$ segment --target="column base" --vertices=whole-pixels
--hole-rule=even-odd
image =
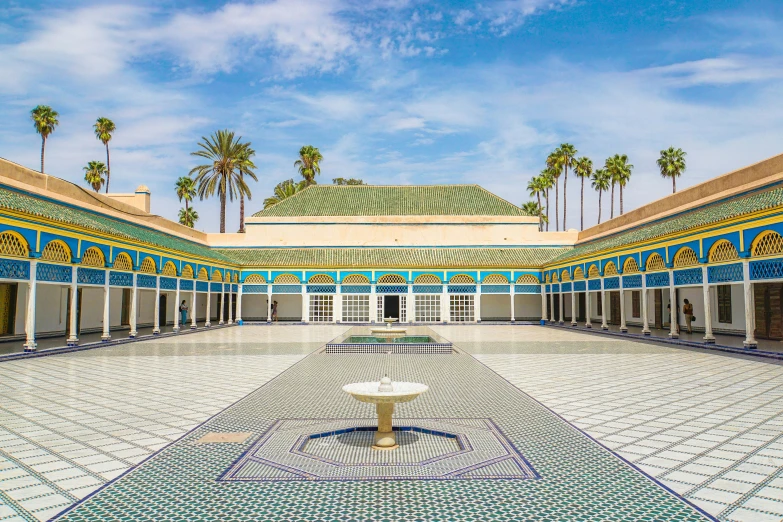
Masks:
[[[677,339],[679,338],[679,334],[677,333],[669,333],[668,336],[671,339]]]
[[[138,334],[138,332],[136,331],[130,331],[129,334],[129,338],[136,338]]]
[[[563,325],[564,323],[564,321],[558,321],[558,322],[559,325]]]
[[[197,325],[192,325],[191,324],[190,329],[193,330],[197,329]]]
[[[103,342],[107,342],[111,340],[111,335],[107,334],[103,334],[105,335],[102,335],[101,340]]]
[[[704,342],[708,344],[715,344],[716,342],[716,340],[714,336],[704,336],[703,339]]]
[[[24,353],[35,353],[37,350],[37,343],[28,341],[24,346]]]
[[[153,329],[153,330],[152,334],[155,335],[160,335],[161,333],[160,329]]]
[[[609,329],[607,325],[603,325],[602,324],[601,329],[606,331],[607,330]]]
[[[174,328],[173,326],[173,332],[175,333],[179,333],[180,329],[180,327],[179,326],[175,326]]]
[[[230,320],[225,324],[230,325],[234,324],[233,321]]]
[[[648,329],[644,330],[643,328],[642,333],[645,336],[649,336],[651,335],[651,331]]]
[[[66,342],[66,346],[70,347],[74,347],[79,345],[79,341],[78,338],[68,338]]]
[[[225,324],[226,323],[222,320],[220,320],[218,324],[221,325]]]
[[[571,325],[572,327],[576,327],[578,325],[577,322],[573,322],[572,320]]]
[[[211,322],[207,321],[206,323],[205,321],[205,327],[211,327]]]
[[[749,349],[757,349],[758,345],[756,341],[754,340],[752,341],[744,341],[743,344],[744,348]]]
[[[621,327],[620,330],[623,333],[627,333],[628,331],[627,327]]]
[[[586,328],[591,329],[592,329],[592,324],[590,323],[586,323],[585,326]]]

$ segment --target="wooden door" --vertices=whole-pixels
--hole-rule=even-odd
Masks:
[[[610,291],[610,318],[609,323],[615,325],[619,325],[621,321],[620,312],[620,295],[619,291]]]
[[[779,283],[755,283],[754,288],[755,302],[756,336],[760,338],[780,340],[783,339],[783,284]]]
[[[0,335],[13,335],[15,332],[15,323],[18,283],[0,283]]]
[[[577,305],[578,309],[577,318],[577,322],[586,322],[586,300],[585,293],[583,292],[577,294]]]
[[[661,289],[654,289],[654,327],[657,329],[663,329],[663,314],[664,312],[662,304],[663,302]]]
[[[159,297],[159,326],[164,327],[167,323],[167,295],[162,293]]]

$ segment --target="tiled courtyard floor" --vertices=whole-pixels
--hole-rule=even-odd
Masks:
[[[708,520],[694,505],[723,521],[783,520],[783,366],[774,361],[643,343],[537,326],[475,326],[434,326],[434,330],[467,353],[452,355],[307,355],[347,329],[340,326],[246,326],[76,353],[0,363],[0,520],[46,520],[113,479],[118,479],[62,516],[61,520],[587,520]],[[489,419],[540,478],[453,480],[296,480],[295,469],[278,473],[277,480],[232,482],[219,480],[280,419],[313,419],[314,426],[326,419],[372,423],[373,409],[342,394],[339,386],[351,381],[376,379],[385,371],[395,378],[429,383],[432,389],[415,402],[400,406],[395,416],[401,420],[432,419],[457,426]],[[206,433],[249,433],[245,442],[196,444]],[[604,448],[615,452],[687,499],[676,496]],[[254,464],[246,476],[270,476],[269,468]],[[158,450],[156,455],[120,478],[121,474]]]

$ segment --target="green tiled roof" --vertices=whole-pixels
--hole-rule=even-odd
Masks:
[[[254,217],[338,216],[411,216],[416,215],[439,216],[465,216],[469,215],[482,216],[521,216],[525,215],[520,208],[476,185],[386,186],[358,185],[353,186],[314,185],[262,211],[255,213]]]
[[[212,259],[224,262],[229,262],[227,258],[209,247],[158,231],[57,203],[29,196],[0,187],[0,209],[7,209],[49,219],[58,222],[77,226],[92,231],[111,235],[121,239],[145,243],[155,247],[162,247],[193,255]]]
[[[655,239],[668,235],[683,232],[722,221],[783,205],[783,188],[773,189],[717,203],[682,213],[670,218],[648,224],[641,225],[631,230],[600,239],[579,244],[573,249],[561,255],[553,261],[558,262],[579,257],[607,249],[617,248]]]
[[[355,267],[376,268],[412,268],[416,267],[461,268],[496,268],[539,267],[569,249],[560,247],[520,248],[412,248],[259,248],[225,249],[220,250],[224,255],[231,258],[237,263],[245,266],[306,268],[310,267],[327,268]]]

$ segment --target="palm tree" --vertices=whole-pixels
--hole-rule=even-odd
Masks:
[[[33,120],[36,131],[42,136],[41,161],[41,172],[44,173],[45,145],[48,137],[55,129],[59,123],[58,116],[60,115],[49,106],[43,105],[37,105],[31,112],[31,119]]]
[[[604,168],[608,174],[611,185],[611,194],[610,219],[613,219],[614,211],[614,199],[615,187],[618,181],[616,169],[613,167],[612,162],[613,160],[611,156],[605,160]]]
[[[314,147],[311,145],[306,145],[301,148],[299,152],[299,159],[294,162],[294,166],[297,167],[300,174],[304,179],[307,186],[315,184],[315,176],[320,174],[320,161],[324,160],[318,148]]]
[[[628,157],[624,153],[623,155],[616,154],[611,159],[613,174],[613,179],[615,177],[620,188],[620,215],[624,214],[623,205],[623,188],[629,181],[632,173],[633,165],[628,163]]]
[[[546,217],[545,221],[547,232],[549,229],[549,190],[555,186],[556,173],[560,172],[550,168],[542,170],[539,176],[545,195],[545,201]]]
[[[540,176],[535,176],[527,183],[527,189],[531,197],[536,197],[537,199],[538,206],[541,207],[541,194],[545,192],[545,189],[542,180]]]
[[[112,138],[112,134],[115,130],[115,124],[110,119],[103,117],[99,117],[94,126],[95,136],[106,146],[107,167],[106,190],[107,194],[109,190],[110,176],[110,165],[109,142]]]
[[[196,195],[196,185],[192,178],[187,176],[183,176],[178,178],[175,184],[176,194],[180,202],[185,201],[185,210],[189,210],[189,203]]]
[[[561,168],[560,159],[555,150],[548,156],[546,161],[547,169],[553,178],[555,191],[555,207],[556,227],[556,231],[559,231],[559,177],[561,174]]]
[[[252,169],[256,168],[251,158],[255,155],[255,151],[250,147],[250,143],[246,143],[243,147],[238,159],[238,164],[240,180],[244,181],[244,176],[246,175],[256,181],[258,181],[256,176]],[[240,192],[240,223],[238,233],[245,233],[245,194]],[[252,198],[248,187],[248,200]]]
[[[585,178],[589,179],[592,175],[593,171],[593,167],[592,160],[586,157],[581,157],[575,161],[574,172],[577,176],[581,178],[581,211],[580,230],[584,230],[584,188]]]
[[[194,227],[195,223],[199,218],[197,211],[193,208],[186,208],[188,207],[179,209],[179,223],[185,226],[192,228]]]
[[[202,136],[202,142],[197,145],[202,149],[191,153],[191,155],[207,159],[210,163],[197,166],[190,170],[189,176],[197,175],[194,179],[200,199],[212,196],[217,193],[220,199],[220,233],[225,233],[225,224],[227,199],[234,200],[239,194],[250,195],[250,190],[239,175],[239,164],[243,146],[241,138],[235,137],[234,132],[221,129],[208,138]]]
[[[268,208],[277,203],[289,197],[306,188],[306,181],[295,183],[293,179],[289,179],[277,184],[274,189],[274,195],[265,199],[264,202],[264,209]]]
[[[670,177],[672,180],[673,193],[676,193],[676,178],[680,176],[686,169],[686,164],[685,159],[686,153],[680,148],[669,147],[668,149],[660,151],[660,157],[657,161],[662,177]]]
[[[90,184],[95,191],[99,192],[102,186],[105,182],[104,175],[106,175],[107,171],[106,165],[99,161],[90,161],[84,169],[85,173],[85,181]]]
[[[591,179],[592,181],[592,188],[598,191],[599,195],[598,212],[598,224],[602,223],[601,222],[602,196],[603,192],[608,190],[610,186],[610,175],[606,169],[596,169]]]
[[[559,167],[563,169],[564,179],[564,189],[563,193],[564,197],[564,212],[563,216],[564,220],[564,226],[563,231],[567,230],[567,189],[568,169],[574,167],[577,151],[573,145],[566,143],[562,143],[554,152],[558,160]]]
[[[525,215],[531,216],[535,216],[539,218],[539,230],[541,230],[543,224],[544,216],[544,210],[539,203],[534,201],[530,201],[525,203],[520,207]]]

